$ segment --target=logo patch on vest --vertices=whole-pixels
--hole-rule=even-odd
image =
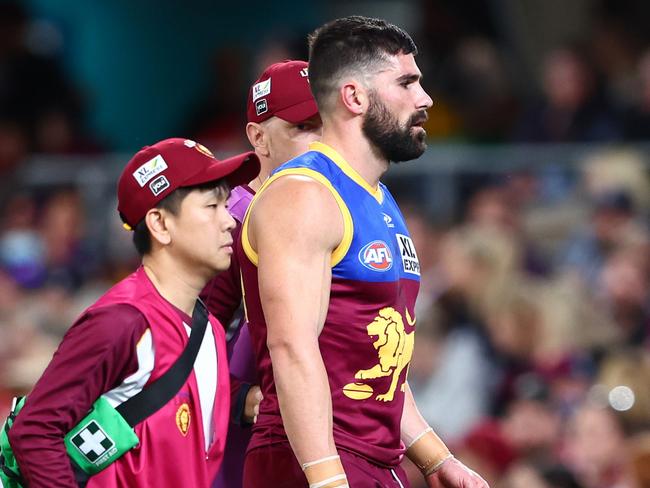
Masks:
[[[183,436],[186,436],[188,432],[191,419],[190,411],[188,403],[183,402],[179,407],[176,413],[176,424],[179,430]]]
[[[404,272],[420,276],[420,267],[415,248],[411,239],[409,236],[400,234],[395,234],[396,236],[400,251]]]
[[[384,272],[390,270],[393,264],[393,260],[391,252],[387,244],[382,241],[377,240],[369,243],[362,248],[359,253],[359,261],[367,268],[374,271]]]
[[[71,442],[89,462],[96,464],[101,464],[105,459],[116,451],[114,442],[99,425],[96,421],[91,420],[84,428],[71,438]]]

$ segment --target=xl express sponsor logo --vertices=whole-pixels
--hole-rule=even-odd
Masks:
[[[384,272],[390,270],[393,265],[393,258],[390,249],[386,243],[380,240],[376,240],[369,243],[362,248],[359,253],[359,260],[363,266],[373,271]]]
[[[140,186],[142,187],[153,178],[169,167],[161,155],[158,155],[141,165],[133,174],[133,176]]]

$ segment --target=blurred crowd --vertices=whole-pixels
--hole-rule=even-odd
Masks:
[[[587,40],[557,46],[541,62],[536,87],[521,90],[507,53],[488,29],[470,29],[449,11],[424,8],[425,30],[415,34],[421,49],[419,61],[435,103],[427,127],[431,141],[520,143],[608,142],[624,143],[595,153],[565,174],[545,173],[543,168],[491,174],[478,182],[459,172],[454,178],[471,180],[461,208],[443,222],[407,194],[399,198],[417,249],[423,272],[418,308],[418,340],[408,376],[423,415],[448,442],[454,453],[498,488],[650,488],[650,160],[647,153],[626,149],[625,142],[650,142],[650,44],[640,31],[627,27],[624,8],[617,15],[602,9]],[[44,47],[42,33],[19,4],[0,2],[0,412],[6,411],[12,395],[29,391],[75,316],[139,261],[116,218],[112,201],[105,201],[109,223],[101,239],[89,231],[89,214],[78,186],[30,186],[15,176],[32,155],[103,155],[113,150],[86,126],[87,104],[57,55]],[[218,151],[244,149],[245,99],[250,76],[277,59],[307,56],[303,43],[270,41],[253,61],[234,48],[220,48],[213,61],[218,68],[209,94],[203,94],[179,131]]]
[[[627,150],[602,151],[584,162],[575,184],[559,200],[544,195],[543,176],[527,172],[495,176],[468,197],[461,219],[451,225],[436,225],[421,208],[408,202],[403,206],[423,270],[418,307],[418,334],[408,379],[424,416],[451,444],[455,453],[497,487],[577,487],[590,488],[650,486],[650,238],[648,230],[650,183],[645,155]]]

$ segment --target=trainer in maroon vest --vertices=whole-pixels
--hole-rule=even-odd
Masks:
[[[132,274],[118,283],[83,313],[66,334],[48,367],[29,395],[10,432],[9,438],[25,481],[32,488],[55,486],[78,487],[79,470],[75,472],[62,439],[86,414],[97,399],[102,396],[115,409],[166,373],[184,351],[196,322],[191,318],[196,307],[204,307],[198,300],[199,293],[210,279],[230,265],[234,222],[225,205],[231,188],[249,181],[259,173],[259,159],[251,152],[218,161],[207,148],[189,139],[176,138],[164,140],[140,150],[127,164],[118,182],[118,209],[126,228],[133,231],[134,244],[142,256],[142,265]],[[170,401],[133,428],[140,443],[102,471],[84,480],[87,487],[209,487],[222,461],[229,417],[231,390],[223,327],[213,315],[207,314],[207,326],[189,376]],[[103,450],[97,433],[86,439],[85,450]]]

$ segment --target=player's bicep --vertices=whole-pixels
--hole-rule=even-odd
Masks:
[[[307,336],[317,335],[327,309],[331,276],[330,264],[332,252],[341,240],[343,232],[342,219],[334,198],[328,190],[318,182],[300,177],[287,177],[278,179],[261,197],[252,215],[251,230],[259,258],[258,267],[260,294],[267,324],[270,342],[277,336],[280,340],[289,333],[298,342],[303,333]]]

